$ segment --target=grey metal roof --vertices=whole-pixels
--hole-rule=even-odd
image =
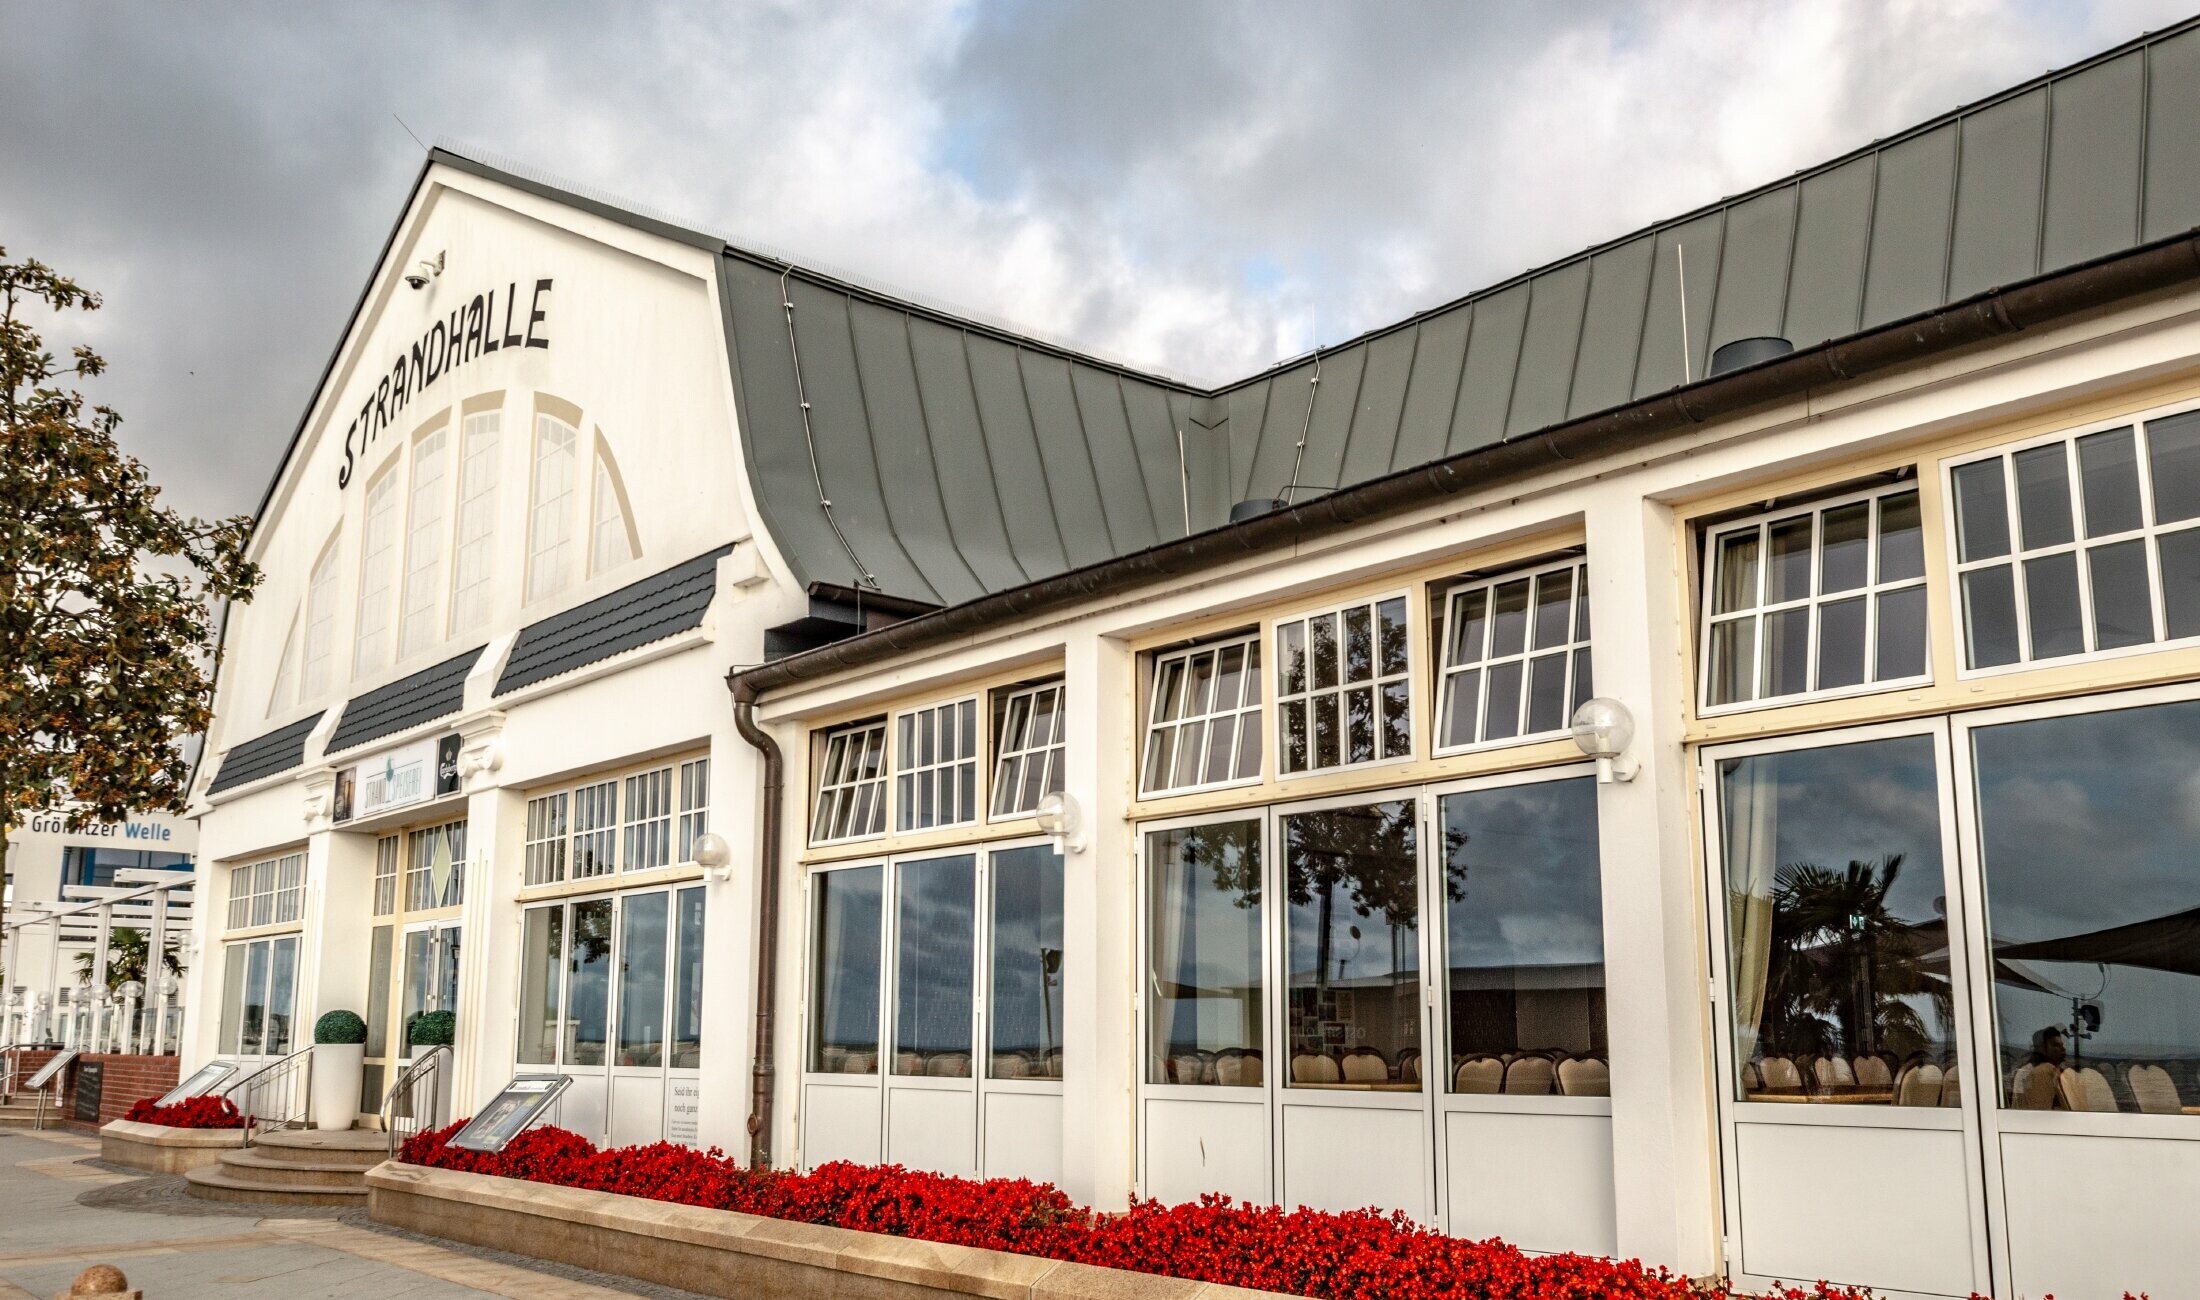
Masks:
[[[477,648],[348,700],[328,744],[329,753],[344,750],[458,712],[463,708],[465,681],[485,647]]]
[[[729,545],[670,567],[596,599],[528,625],[520,632],[492,694],[501,695],[700,626],[714,592],[716,562],[732,550]]]
[[[1960,109],[1806,171],[1679,216],[1254,377],[1209,392],[1141,374],[730,248],[720,275],[740,419],[759,508],[799,578],[954,604],[1184,535],[1224,523],[1233,501],[1282,495],[1298,500],[1630,404],[1704,377],[1712,352],[1732,340],[1773,334],[1804,348],[1935,311],[1984,292],[2187,232],[2200,221],[2200,22],[2197,18]],[[783,273],[795,316],[792,343],[780,292]]]
[[[324,715],[317,713],[309,717],[231,747],[222,756],[219,769],[208,787],[208,793],[217,793],[302,766],[304,742]]]

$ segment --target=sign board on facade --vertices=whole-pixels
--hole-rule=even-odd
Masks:
[[[393,750],[377,758],[340,772],[337,780],[336,821],[370,817],[458,791],[457,758],[461,738],[453,732],[445,736],[420,740]]]
[[[25,1085],[26,1090],[35,1093],[49,1086],[80,1054],[74,1050],[59,1052],[32,1076]]]
[[[673,1077],[669,1083],[669,1102],[666,1121],[665,1137],[667,1141],[692,1146],[698,1142],[701,1086],[699,1079]]]
[[[79,1066],[74,1083],[73,1117],[78,1121],[94,1123],[99,1122],[103,1084],[104,1062],[86,1061]]]
[[[556,1099],[571,1084],[571,1078],[561,1075],[522,1075],[516,1077],[474,1118],[449,1141],[448,1146],[486,1153],[498,1153],[515,1137],[538,1121]]]
[[[202,1067],[157,1100],[156,1105],[169,1106],[187,1099],[204,1095],[239,1071],[236,1063],[216,1060]]]

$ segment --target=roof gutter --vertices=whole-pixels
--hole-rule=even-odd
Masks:
[[[768,692],[874,664],[1016,620],[1062,610],[1103,594],[1154,583],[1335,533],[1369,520],[1423,507],[1565,463],[1590,458],[1868,374],[1918,362],[2145,294],[2200,280],[2200,231],[2194,231],[1969,298],[1942,308],[1667,391],[1626,405],[1394,473],[1235,524],[1228,524],[915,617],[849,639],[733,673],[727,679],[737,698],[754,702]]]

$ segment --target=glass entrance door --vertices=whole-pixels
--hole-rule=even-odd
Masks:
[[[1707,751],[1704,760],[1714,995],[1722,1030],[1717,1039],[1729,1264],[1741,1282],[1829,1278],[1890,1293],[1965,1296],[1990,1286],[1977,1109],[1966,1086],[1971,1008],[1964,953],[1965,919],[1946,724],[1935,721],[1845,731]]]
[[[438,922],[409,928],[404,935],[398,1033],[404,1058],[415,1059],[423,1049],[422,1037],[440,1041],[443,1035],[435,1030],[436,1021],[457,1016],[461,929],[457,922]]]

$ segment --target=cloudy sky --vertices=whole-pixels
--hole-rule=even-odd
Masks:
[[[96,393],[125,414],[124,439],[187,510],[209,515],[253,509],[422,160],[420,139],[457,141],[633,200],[786,256],[986,314],[1104,355],[1205,382],[1231,378],[1695,205],[1773,178],[2179,17],[2180,0],[1675,1],[1667,4],[1469,5],[895,0],[842,9],[824,4],[141,4],[0,0],[0,247],[58,265],[104,293],[106,310],[73,324],[114,366]]]

